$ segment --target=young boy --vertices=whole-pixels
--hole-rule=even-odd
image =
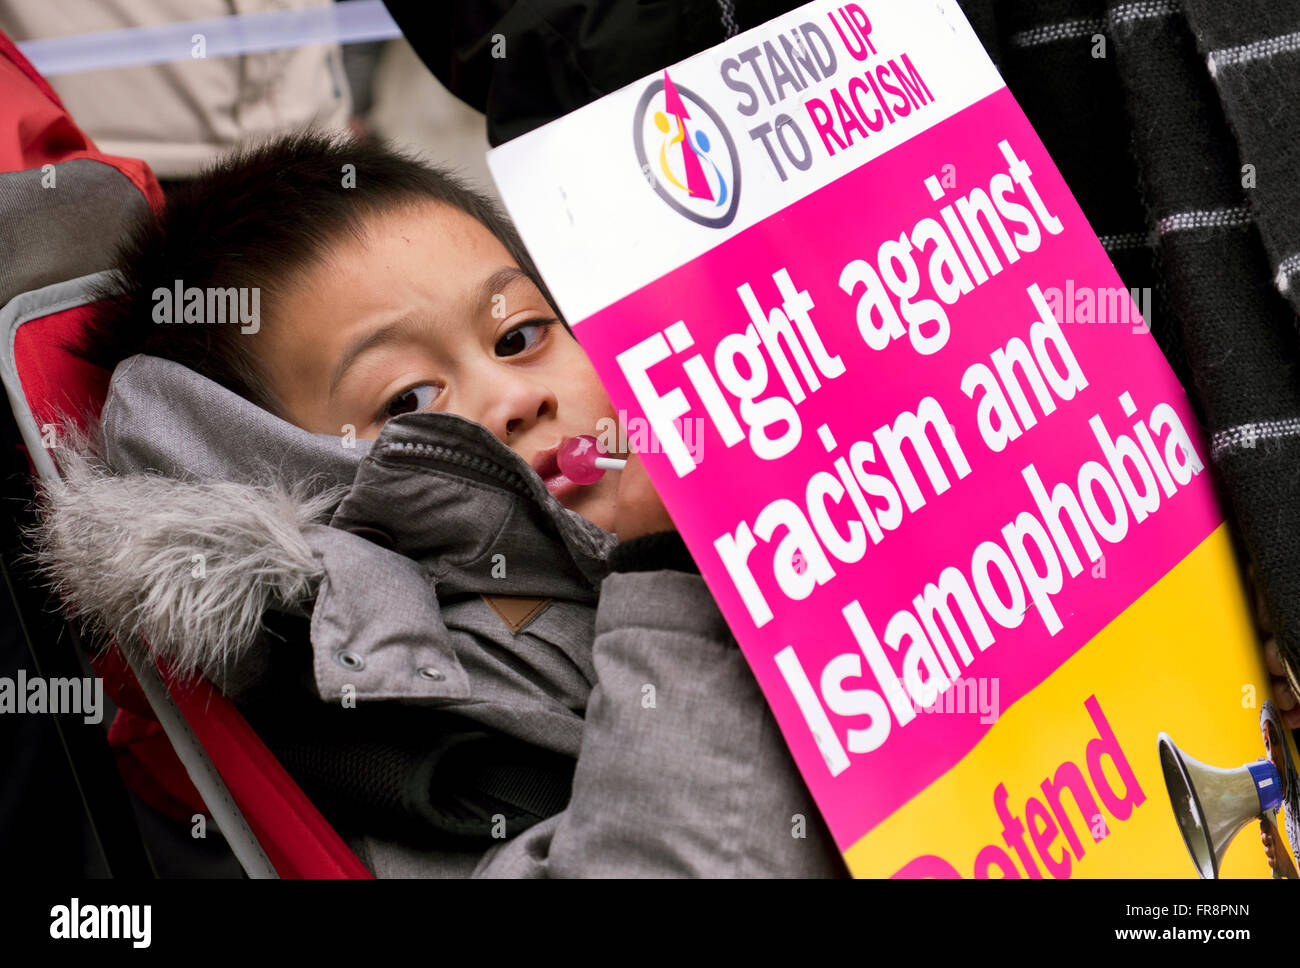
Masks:
[[[554,450],[568,435],[597,433],[616,417],[587,359],[560,319],[515,232],[492,204],[447,176],[376,145],[299,135],[239,153],[170,198],[162,220],[144,223],[119,256],[119,278],[79,352],[114,372],[97,442],[70,440],[62,455],[66,481],[47,495],[40,550],[70,609],[119,639],[142,641],[181,672],[202,671],[247,709],[276,710],[255,725],[286,740],[273,748],[303,775],[309,793],[330,802],[361,858],[380,876],[842,876],[845,871],[746,663],[638,461],[586,488],[559,474]],[[562,798],[538,796],[557,758],[574,768]]]

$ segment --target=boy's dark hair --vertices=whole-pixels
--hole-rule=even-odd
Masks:
[[[116,267],[121,283],[107,282],[95,294],[100,303],[79,343],[66,347],[79,357],[111,371],[121,360],[140,352],[183,364],[275,414],[283,415],[278,402],[261,377],[250,344],[237,325],[163,325],[153,321],[155,289],[172,290],[179,279],[185,288],[258,289],[262,318],[273,317],[277,294],[294,274],[320,257],[332,242],[360,232],[365,218],[414,203],[439,201],[472,216],[493,233],[553,306],[553,302],[512,224],[493,200],[468,187],[446,170],[413,159],[376,140],[305,132],[247,146],[225,157],[193,181],[169,190],[164,213],[143,218],[117,252]]]

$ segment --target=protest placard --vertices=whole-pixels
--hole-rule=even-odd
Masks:
[[[1263,812],[1285,775],[1262,766],[1229,775],[1245,790],[1213,795],[1163,734],[1197,760],[1232,769],[1266,759],[1260,724],[1267,678],[1196,414],[1149,331],[1150,296],[1126,289],[1055,166],[954,1],[923,3],[810,3],[496,149],[488,159],[505,201],[559,306],[590,356],[671,514],[754,671],[809,787],[853,873],[874,876],[1268,875],[1256,832],[1230,847],[1199,842],[1232,811]]]

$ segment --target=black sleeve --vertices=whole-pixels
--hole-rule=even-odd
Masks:
[[[564,115],[600,97],[802,5],[804,0],[477,0],[384,0],[385,5],[424,64],[454,95],[487,115],[488,139],[493,147]],[[960,0],[961,6],[995,62],[1000,64],[993,0]]]
[[[611,551],[608,560],[611,572],[632,572],[666,570],[673,570],[699,574],[699,569],[679,533],[675,530],[652,533],[622,542]]]
[[[735,30],[744,30],[800,5],[801,0],[470,0],[435,2],[429,0],[385,0],[385,5],[424,64],[457,97],[486,114],[489,140],[494,147],[725,39]]]

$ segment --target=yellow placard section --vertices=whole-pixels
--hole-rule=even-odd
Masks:
[[[1194,877],[1198,875],[1178,829],[1157,753],[1157,734],[1166,731],[1184,752],[1210,766],[1237,767],[1266,755],[1259,726],[1260,708],[1271,692],[1226,524],[1219,527],[1190,554],[1032,692],[1003,712],[985,738],[959,763],[853,845],[844,855],[855,876],[890,877],[907,866],[914,876],[981,876]],[[1246,826],[1224,852],[1221,877],[1271,877],[1256,822]],[[1123,581],[1122,574],[1093,579]]]

